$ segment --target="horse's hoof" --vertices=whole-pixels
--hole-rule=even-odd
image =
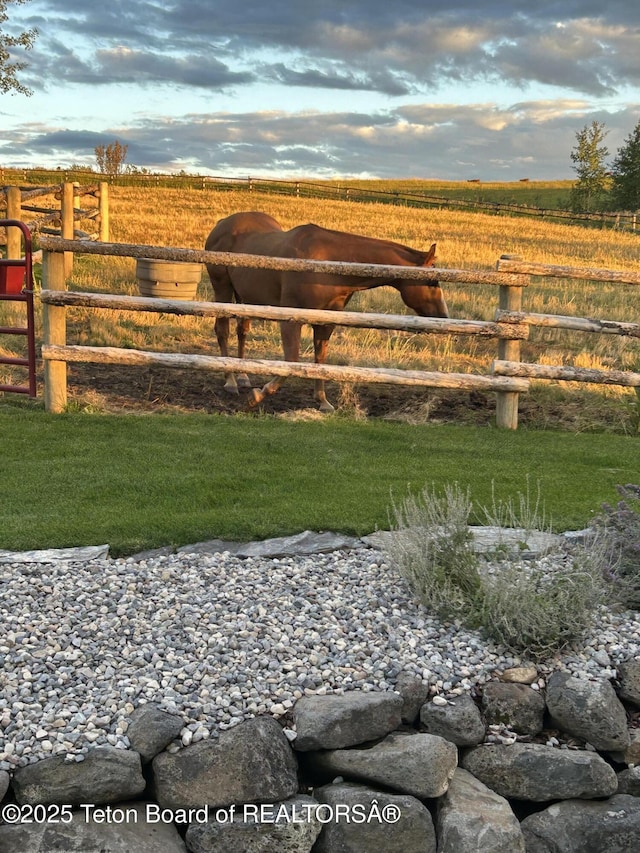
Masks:
[[[255,408],[263,402],[265,395],[258,389],[252,388],[247,396],[247,401],[249,408]]]
[[[224,385],[224,389],[227,393],[235,395],[239,395],[239,393],[238,386],[234,383],[227,383]]]
[[[251,388],[251,382],[249,378],[246,374],[240,374],[236,376],[237,385],[242,388]]]
[[[322,413],[331,413],[335,412],[335,407],[327,400],[323,400],[319,406],[319,411]]]

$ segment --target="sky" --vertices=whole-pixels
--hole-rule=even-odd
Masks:
[[[483,181],[552,180],[575,178],[570,156],[578,132],[595,121],[604,123],[611,162],[640,119],[640,8],[637,0],[513,0],[174,0],[113,0],[89,4],[86,0],[31,0],[23,5],[9,4],[6,33],[36,26],[40,33],[32,50],[19,56],[30,64],[18,77],[34,95],[0,94],[0,168],[96,166],[95,147],[118,140],[127,147],[126,164],[158,173],[181,172],[230,177],[479,179]]]

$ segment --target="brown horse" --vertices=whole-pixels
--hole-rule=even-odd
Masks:
[[[399,279],[369,278],[347,275],[234,267],[206,264],[217,301],[314,309],[343,310],[356,291],[389,285],[398,290],[405,304],[421,316],[448,317],[447,307],[439,283]],[[276,220],[262,212],[236,213],[219,221],[206,240],[205,249],[209,251],[232,252],[283,258],[296,258],[422,267],[434,266],[436,244],[426,253],[389,241],[325,229],[313,224],[302,225],[285,232]],[[299,361],[301,325],[298,321],[282,321],[281,332],[285,361]],[[331,325],[313,325],[315,361],[320,364],[325,363],[328,341],[335,327]],[[223,356],[228,356],[229,318],[217,318],[215,325],[216,336]],[[258,405],[267,394],[275,393],[284,380],[276,377],[260,390],[254,388],[250,396],[250,406]],[[315,380],[315,395],[321,411],[334,410],[326,398],[323,380]],[[238,356],[243,359],[249,321],[241,318],[238,322]],[[235,376],[230,374],[224,387],[233,392],[238,392]],[[250,382],[244,374],[236,380],[246,386]]]

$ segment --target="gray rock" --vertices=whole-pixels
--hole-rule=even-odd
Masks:
[[[567,537],[563,534],[555,534],[521,528],[503,528],[495,526],[470,526],[473,550],[478,553],[486,553],[499,549],[520,557],[524,554],[531,557],[543,554],[554,548],[562,547]],[[390,531],[377,531],[362,538],[362,542],[370,547],[385,550],[389,548],[393,540],[394,532]]]
[[[382,786],[423,799],[441,796],[446,790],[457,765],[457,750],[454,744],[440,737],[429,734],[415,734],[393,733],[379,743],[367,748],[316,752],[305,755],[305,763],[314,775],[322,773],[326,779],[339,775],[351,780]]]
[[[0,825],[0,851],[5,853],[50,853],[57,851],[71,853],[139,853],[186,853],[187,849],[174,824],[146,820],[146,803],[123,802],[116,806],[96,807],[88,811],[74,811],[71,823],[38,822],[9,825]]]
[[[138,752],[106,746],[92,749],[81,763],[66,762],[64,756],[54,756],[17,769],[14,775],[12,785],[18,804],[60,804],[79,805],[83,803],[103,804],[120,802],[137,796],[145,790],[146,783],[141,771],[141,761]]]
[[[584,751],[562,750],[541,744],[515,743],[507,745],[484,744],[471,749],[462,758],[460,765],[497,793],[504,797],[539,802],[562,799],[608,797],[617,791],[617,778],[614,769],[595,753]]]
[[[298,787],[296,758],[280,726],[273,718],[265,716],[246,721],[221,733],[217,741],[204,741],[185,748],[173,754],[166,752],[161,753],[153,759],[152,766],[156,799],[161,806],[170,808],[203,806],[224,807],[236,803],[273,802],[286,799],[297,793]]]
[[[473,536],[474,550],[481,553],[489,553],[497,548],[518,557],[525,555],[529,557],[539,556],[563,544],[564,538],[561,534],[556,534],[522,528],[505,528],[497,526],[473,526],[469,528]]]
[[[308,796],[301,795],[282,802],[258,806],[253,804],[236,808],[233,821],[221,822],[194,823],[189,826],[185,838],[190,853],[310,853],[323,825],[315,818],[316,801]]]
[[[447,791],[438,804],[436,831],[439,853],[525,853],[524,839],[519,823],[508,802],[462,768],[457,768]]]
[[[630,732],[630,741],[629,745],[625,750],[619,751],[610,751],[611,758],[618,763],[632,765],[640,764],[640,730],[633,728]]]
[[[486,732],[486,727],[476,703],[467,693],[450,700],[446,705],[437,705],[433,703],[425,703],[422,707],[420,713],[420,722],[423,728],[429,733],[440,736],[460,747],[475,746],[484,740]]]
[[[109,545],[101,545],[99,546],[85,546],[57,549],[47,549],[16,552],[0,550],[0,564],[7,563],[46,563],[69,562],[87,562],[108,558]]]
[[[8,772],[2,770],[0,773],[0,802],[2,801],[9,787],[10,781],[10,777]]]
[[[343,783],[324,786],[313,790],[314,798],[327,806],[321,818],[325,824],[312,853],[371,853],[378,850],[382,851],[408,853],[436,853],[435,832],[431,816],[426,806],[414,797],[384,793],[362,786]],[[338,817],[338,809],[342,810],[342,817]]]
[[[363,693],[354,691],[342,695],[306,696],[297,701],[294,707],[294,719],[297,735],[294,745],[296,750],[303,751],[322,749],[338,749],[363,743],[383,737],[400,726],[403,701],[399,695],[389,692],[377,692]]]
[[[524,684],[495,682],[488,682],[483,689],[481,703],[485,722],[489,725],[505,725],[516,733],[523,735],[535,735],[542,731],[544,723],[545,705],[544,699],[539,692]]]
[[[618,782],[618,788],[617,793],[622,794],[628,794],[636,797],[640,797],[640,766],[625,769],[617,774]]]
[[[628,659],[619,665],[618,669],[619,679],[619,687],[618,694],[621,699],[632,704],[635,708],[640,708],[640,660],[636,659]]]
[[[527,853],[611,853],[636,853],[640,848],[640,800],[627,795],[616,795],[607,800],[595,802],[570,800],[554,804],[542,811],[524,818],[521,825],[526,844]]]
[[[570,734],[586,740],[598,750],[609,751],[623,751],[629,746],[630,740],[625,710],[610,683],[602,680],[595,681],[574,677],[566,673],[554,672],[547,681],[546,700],[547,708],[557,727]]]
[[[429,693],[429,684],[421,678],[410,673],[406,672],[402,672],[398,677],[395,688],[402,698],[401,718],[403,723],[410,725],[414,724],[420,712],[421,707],[425,702]]]
[[[163,711],[159,706],[153,703],[149,703],[140,706],[132,713],[127,733],[132,748],[141,754],[142,763],[148,763],[172,741],[179,735],[184,723],[180,717]]]
[[[177,553],[217,553],[227,551],[239,557],[260,557],[267,558],[325,553],[337,550],[356,548],[360,543],[358,539],[328,532],[318,533],[311,531],[306,531],[290,536],[246,543],[241,543],[217,539],[180,547]]]
[[[510,683],[531,684],[538,679],[538,672],[535,666],[521,666],[517,667],[513,667],[503,670],[498,676],[501,681]]]

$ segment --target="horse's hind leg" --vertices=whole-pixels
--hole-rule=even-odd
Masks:
[[[227,268],[223,266],[212,264],[207,264],[207,269],[214,292],[215,302],[230,303],[234,301],[234,292]],[[229,317],[216,317],[214,328],[221,355],[225,357],[229,357],[229,332],[230,324]],[[230,393],[239,394],[235,373],[226,373],[224,389]],[[209,248],[209,242],[206,247]]]
[[[214,326],[216,336],[222,357],[228,357],[229,353],[228,343],[229,335],[229,318],[225,317],[217,317]],[[235,394],[239,393],[235,373],[225,373],[225,383],[224,387],[227,392]]]
[[[246,339],[251,327],[251,322],[249,318],[239,318],[237,321],[237,326],[238,358],[245,359]],[[246,373],[238,373],[235,378],[238,386],[245,388],[251,388],[251,383]]]
[[[315,362],[318,364],[325,364],[327,355],[328,342],[334,330],[335,326],[331,325],[313,325],[314,341],[314,348]],[[314,383],[315,388],[314,393],[315,399],[319,402],[319,411],[328,413],[335,411],[334,407],[327,399],[325,391],[325,382],[321,379],[316,379]]]

